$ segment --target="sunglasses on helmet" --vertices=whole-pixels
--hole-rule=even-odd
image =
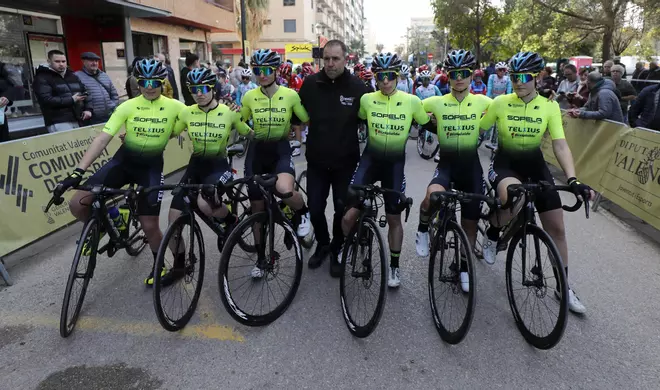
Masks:
[[[386,79],[390,80],[394,80],[398,77],[398,73],[394,71],[384,71],[382,72],[377,72],[376,75],[377,81],[383,81]]]
[[[535,79],[535,75],[531,73],[513,73],[510,75],[512,83],[517,83],[515,82],[520,81],[522,83],[527,83]]]
[[[196,95],[199,93],[205,94],[209,92],[213,91],[213,87],[209,85],[190,85],[189,88],[190,92],[194,95]]]
[[[140,87],[144,88],[148,88],[150,87],[155,89],[157,88],[161,88],[163,84],[164,80],[158,79],[137,79],[137,83]]]
[[[457,80],[459,76],[463,79],[469,78],[472,73],[472,71],[468,69],[462,69],[460,70],[452,70],[448,72],[448,75],[451,80]]]
[[[253,72],[256,76],[259,76],[263,74],[265,76],[269,76],[275,72],[275,68],[274,67],[264,66],[256,66],[252,68]]]

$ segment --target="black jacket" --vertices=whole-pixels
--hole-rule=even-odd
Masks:
[[[657,118],[660,102],[660,84],[656,84],[644,88],[635,100],[629,111],[629,120],[632,127],[641,127],[652,128],[654,125],[654,119]],[[660,130],[660,128],[656,128],[653,130]]]
[[[369,91],[364,83],[345,69],[343,74],[333,81],[326,74],[324,70],[306,77],[299,93],[303,105],[309,114],[310,118],[307,140],[306,155],[308,163],[327,168],[338,168],[344,166],[354,166],[359,159],[359,142],[357,136],[358,125],[360,121],[358,117],[360,98]]]
[[[180,75],[181,85],[182,83],[181,93],[184,99],[184,103],[188,106],[192,106],[192,105],[196,104],[194,98],[189,90],[186,86],[187,75],[191,70],[188,66],[181,69]]]
[[[76,75],[71,70],[67,69],[64,77],[47,66],[40,66],[36,72],[33,84],[33,88],[41,108],[45,124],[47,126],[57,123],[68,122],[79,122],[83,110],[93,112],[89,99],[83,103],[75,104],[72,97],[75,93],[81,93],[86,91],[84,85]]]

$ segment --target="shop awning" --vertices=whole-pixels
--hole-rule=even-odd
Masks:
[[[6,7],[18,13],[21,11],[28,11],[52,14],[58,16],[71,15],[88,17],[127,16],[139,18],[162,17],[167,17],[172,14],[168,11],[162,10],[157,8],[151,7],[125,0],[88,0],[84,1],[74,0],[0,0],[0,7]]]

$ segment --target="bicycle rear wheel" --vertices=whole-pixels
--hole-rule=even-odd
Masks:
[[[101,227],[97,217],[91,217],[85,224],[78,242],[71,269],[67,281],[60,318],[60,335],[64,338],[68,337],[74,329],[79,316],[87,289],[95,268]]]
[[[342,272],[340,278],[340,294],[343,317],[349,330],[354,336],[362,338],[369,336],[376,328],[382,316],[386,299],[386,282],[387,266],[383,242],[380,232],[373,218],[364,218],[360,226],[356,225],[348,237],[342,253]]]
[[[443,237],[442,227],[439,227],[433,238],[434,242],[431,249],[428,274],[428,287],[431,309],[435,325],[442,339],[451,344],[459,344],[468,333],[473,318],[476,296],[475,269],[472,255],[465,232],[454,220],[447,221],[446,230]],[[467,273],[469,284],[469,292],[464,292],[462,287],[461,273]]]
[[[561,340],[567,323],[568,301],[568,289],[563,265],[556,246],[548,234],[536,225],[528,224],[512,240],[508,249],[506,265],[506,283],[508,300],[516,323],[519,330],[528,343],[539,349],[549,349],[553,347]]]
[[[299,175],[296,181],[295,186],[295,191],[300,192],[306,206],[308,203],[307,192],[306,194],[307,184],[306,180],[307,176],[307,170],[303,170]],[[304,237],[299,238],[301,244],[305,249],[309,249],[313,246],[315,239],[315,234],[312,226],[308,235]]]
[[[288,223],[278,222],[274,223],[273,252],[269,251],[268,239],[269,235],[268,216],[267,212],[260,212],[250,216],[241,222],[230,234],[222,251],[218,275],[221,299],[227,311],[236,321],[249,326],[262,326],[273,322],[285,312],[295,297],[302,275],[302,250],[296,237],[296,233]],[[244,251],[242,241],[255,248],[254,252]]]
[[[175,257],[173,253],[183,253],[184,260],[179,279],[169,286],[163,286],[161,273],[157,271],[154,275],[153,297],[154,307],[159,322],[167,331],[177,331],[185,327],[194,313],[201,293],[204,278],[205,264],[205,250],[203,236],[200,227],[195,220],[191,227],[191,216],[184,213],[177,218],[168,228],[159,247],[155,269],[160,271],[164,267],[169,270],[174,268]]]
[[[420,157],[426,160],[430,159],[438,152],[439,148],[439,144],[436,138],[429,132],[424,130],[420,130],[419,135],[417,139],[417,150]]]

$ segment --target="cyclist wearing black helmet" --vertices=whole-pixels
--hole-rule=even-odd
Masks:
[[[440,97],[436,96],[423,100],[424,109],[436,117],[437,127],[431,131],[438,134],[438,140],[442,155],[426,192],[426,196],[420,207],[420,217],[416,239],[416,248],[418,255],[424,257],[429,255],[429,219],[430,197],[433,192],[449,190],[451,183],[454,183],[454,189],[471,193],[483,193],[483,174],[477,151],[480,131],[479,124],[483,114],[491,104],[491,99],[483,95],[470,94],[472,75],[477,66],[476,57],[468,50],[454,50],[447,54],[444,65],[448,72],[451,93]],[[461,204],[461,223],[471,245],[475,245],[477,233],[477,224],[480,217],[480,202],[473,201]],[[467,263],[461,262],[460,276],[462,289],[467,293],[470,287]]]
[[[120,188],[126,184],[133,183],[145,187],[158,185],[163,182],[163,152],[170,138],[176,135],[174,125],[178,114],[185,106],[181,102],[161,96],[162,86],[167,77],[167,69],[161,62],[153,59],[143,59],[135,64],[133,74],[137,80],[141,95],[127,101],[118,106],[105,125],[103,130],[94,140],[72,174],[59,184],[63,191],[80,183],[85,172],[103,152],[109,143],[123,126],[127,130],[123,144],[110,161],[87,180],[86,184],[92,185],[101,184],[113,188]],[[162,236],[158,219],[162,194],[155,192],[140,200],[138,207],[141,222],[155,259]],[[88,220],[90,202],[93,198],[89,192],[77,191],[70,201],[71,212],[80,221]],[[153,267],[144,283],[148,285],[153,285]],[[164,276],[166,270],[160,270]]]
[[[352,180],[352,184],[370,184],[380,180],[383,187],[405,192],[405,177],[404,172],[406,143],[413,119],[421,125],[426,125],[430,120],[422,105],[421,101],[417,96],[397,90],[397,81],[403,64],[397,54],[384,53],[375,56],[372,68],[376,76],[379,91],[363,95],[360,101],[359,117],[368,123],[368,141]],[[400,215],[402,210],[399,204],[399,197],[393,194],[386,194],[384,198],[389,230],[388,238],[391,257],[388,286],[393,288],[400,287],[399,259],[403,237],[403,229]],[[349,233],[358,215],[358,209],[353,206],[346,213],[342,222],[342,228],[345,236]]]
[[[291,89],[276,84],[276,71],[283,61],[277,52],[269,49],[262,49],[254,52],[251,61],[252,70],[260,87],[249,91],[242,97],[241,113],[244,121],[253,120],[255,140],[251,142],[246,155],[244,172],[246,177],[256,174],[277,174],[276,190],[280,193],[293,193],[292,197],[282,200],[296,212],[294,222],[297,227],[297,234],[302,238],[310,233],[311,225],[307,206],[300,194],[294,190],[294,163],[291,155],[292,151],[288,140],[291,127],[292,119],[308,123],[309,118],[297,93]],[[252,211],[264,210],[262,194],[253,182],[247,187],[252,204]],[[261,278],[265,272],[256,266],[252,271],[252,277]],[[301,132],[299,126],[295,126],[296,136],[300,142]]]
[[[545,65],[543,58],[535,52],[519,52],[508,61],[514,93],[500,96],[494,99],[487,113],[482,119],[480,125],[482,129],[487,129],[497,122],[499,146],[488,176],[505,208],[517,208],[508,200],[507,187],[525,180],[554,182],[552,175],[549,171],[540,148],[543,137],[547,130],[550,134],[554,153],[576,195],[594,196],[591,189],[577,180],[572,154],[565,139],[561,114],[558,104],[539,95],[535,83],[536,77]],[[563,217],[562,203],[557,191],[547,191],[537,197],[535,205],[543,226],[558,247],[568,275],[568,252]],[[486,262],[492,265],[495,261],[499,228],[493,226],[505,223],[512,217],[510,211],[504,210],[491,221],[493,227],[488,230],[483,247],[483,255]],[[569,310],[583,314],[586,310],[573,290],[569,288]]]

